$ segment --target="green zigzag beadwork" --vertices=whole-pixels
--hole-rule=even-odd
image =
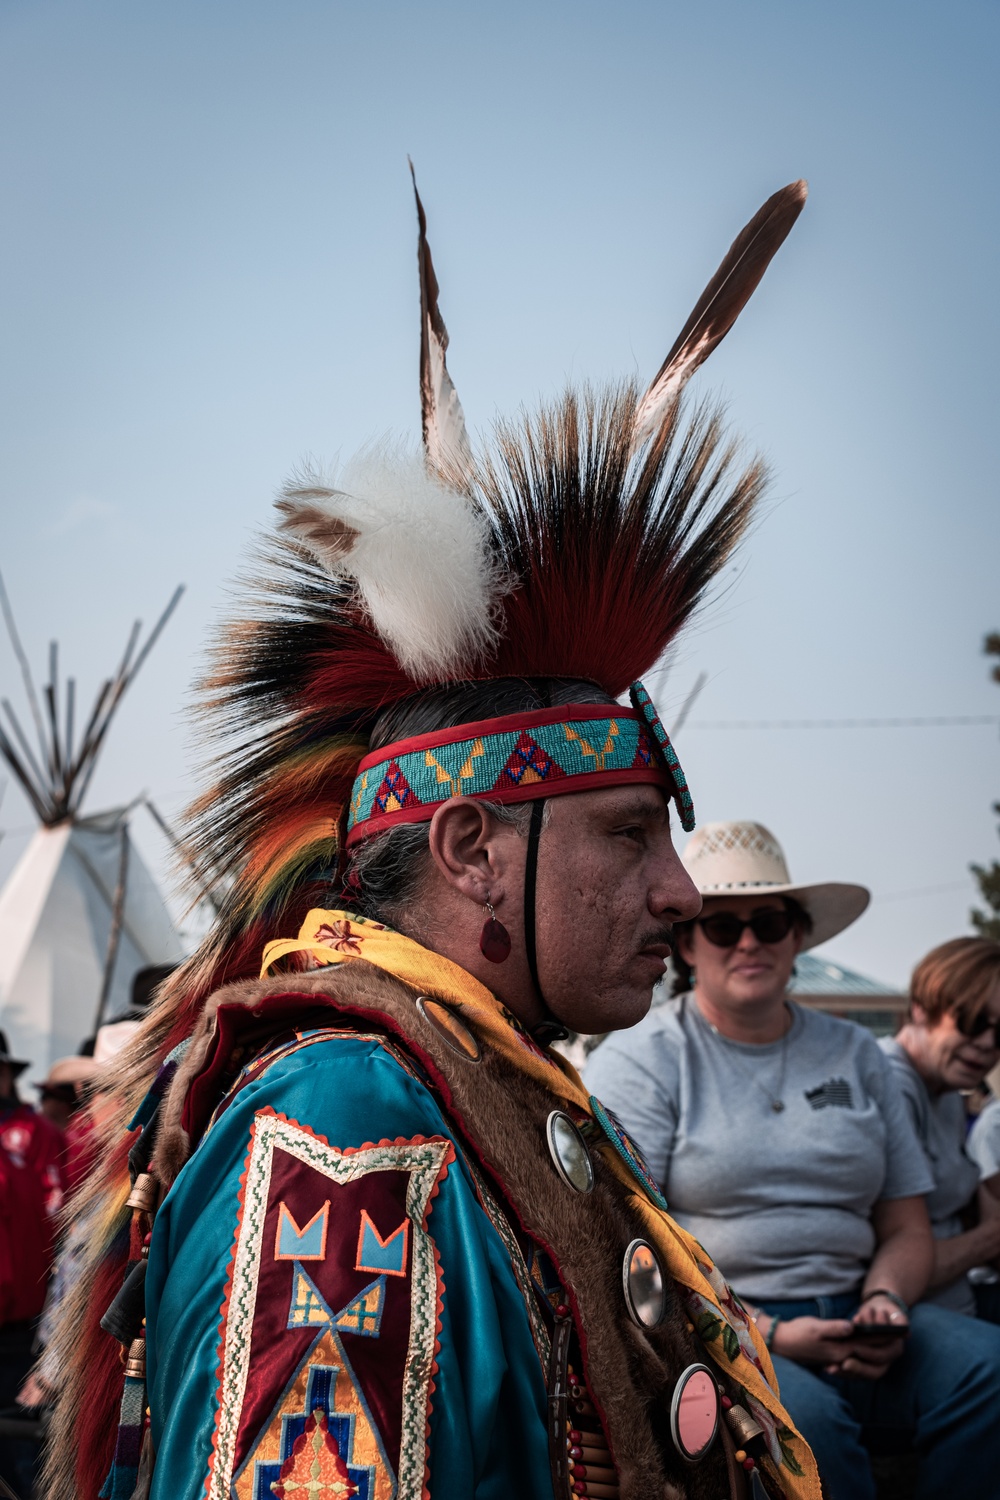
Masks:
[[[420,809],[429,818],[435,807],[452,796],[497,797],[508,803],[540,795],[551,795],[571,790],[565,783],[581,777],[665,782],[674,793],[683,828],[689,832],[694,826],[692,801],[678,759],[641,683],[631,687],[633,708],[580,719],[569,717],[551,723],[519,725],[517,715],[510,715],[509,726],[448,741],[449,731],[442,731],[442,743],[419,744],[414,748],[387,746],[384,753],[360,771],[352,791],[347,826],[349,840],[354,843],[369,822],[413,821],[420,820]],[[544,794],[533,788],[545,786]]]
[[[695,816],[693,802],[683,770],[668,735],[657,714],[649,694],[641,682],[637,681],[630,686],[630,698],[637,712],[641,715],[655,737],[656,742],[665,761],[676,789],[678,809],[684,831],[690,833],[695,828]]]
[[[666,1212],[668,1205],[641,1151],[628,1135],[613,1112],[605,1108],[595,1096],[591,1095],[589,1101],[595,1121],[599,1124],[606,1137],[653,1202]]]

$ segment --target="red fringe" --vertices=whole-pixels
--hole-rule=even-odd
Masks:
[[[491,675],[576,678],[596,683],[612,697],[618,697],[657,660],[678,631],[678,611],[672,590],[662,577],[650,578],[648,592],[644,593],[640,569],[609,557],[602,568],[568,541],[558,567],[535,568],[524,587],[509,594],[503,602],[504,623]]]
[[[121,1286],[125,1268],[125,1257],[118,1257],[103,1264],[95,1275],[80,1345],[86,1352],[87,1398],[79,1407],[75,1436],[77,1452],[76,1461],[77,1500],[96,1500],[113,1462],[124,1376],[119,1343],[100,1328],[100,1319]]]
[[[302,696],[311,712],[328,713],[336,719],[351,711],[370,713],[415,692],[419,685],[404,672],[386,647],[377,639],[354,630],[343,643],[336,637],[348,634],[331,627],[329,641],[324,643],[324,654],[329,653],[330,666],[317,666],[305,685]]]

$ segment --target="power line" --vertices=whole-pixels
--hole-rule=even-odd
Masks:
[[[899,718],[804,719],[770,720],[692,720],[687,728],[713,731],[773,729],[866,729],[1000,725],[1000,717],[983,715],[979,716],[946,716]]]
[[[949,893],[961,890],[967,892],[971,897],[975,894],[972,889],[971,878],[961,882],[954,882],[933,887],[915,888],[882,894],[874,893],[873,902],[882,902]]]

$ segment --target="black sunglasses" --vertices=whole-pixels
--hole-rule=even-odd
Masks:
[[[741,919],[731,912],[718,912],[696,919],[709,942],[722,949],[736,946],[746,928],[750,928],[757,941],[763,944],[777,944],[784,940],[792,930],[794,923],[794,916],[786,908],[768,908],[755,913],[747,920]]]
[[[956,1015],[956,1024],[960,1032],[969,1039],[978,1039],[988,1030],[992,1029],[991,1046],[995,1049],[1000,1049],[1000,1020],[994,1022],[986,1015],[981,1014],[972,1020]]]

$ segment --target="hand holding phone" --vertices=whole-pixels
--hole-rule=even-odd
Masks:
[[[847,1341],[886,1341],[907,1337],[910,1331],[909,1324],[901,1320],[897,1323],[875,1322],[853,1323],[851,1331],[842,1337]]]

